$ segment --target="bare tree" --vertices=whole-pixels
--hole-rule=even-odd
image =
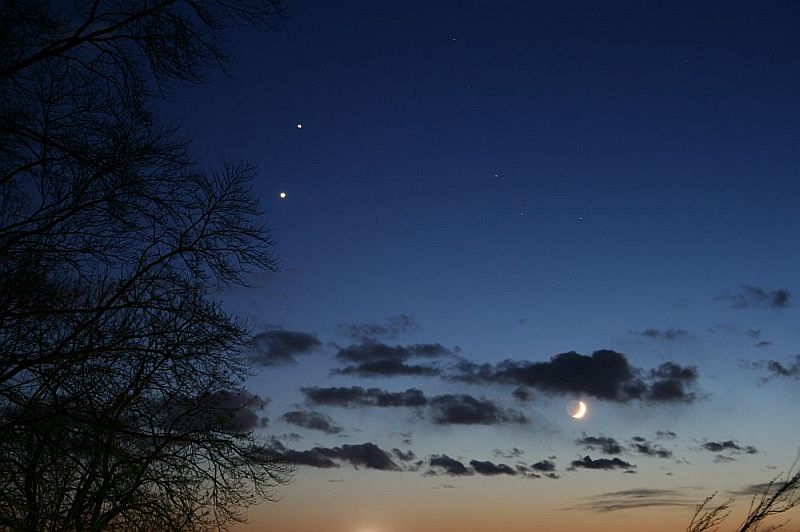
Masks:
[[[200,81],[207,66],[222,62],[221,35],[227,24],[241,22],[276,26],[284,14],[278,0],[104,0],[48,3],[30,0],[0,0],[0,530],[181,530],[220,528],[244,518],[247,506],[274,497],[274,488],[288,480],[291,472],[254,434],[263,400],[243,390],[248,371],[242,351],[249,334],[245,324],[222,309],[213,297],[216,286],[243,283],[248,270],[276,268],[272,239],[250,188],[254,172],[252,165],[225,161],[215,169],[203,169],[191,155],[188,138],[153,112],[152,101],[173,81]]]
[[[800,471],[796,470],[797,459],[785,475],[779,475],[762,487],[760,492],[752,497],[747,515],[741,525],[737,528],[738,532],[752,532],[756,531],[767,532],[777,530],[786,525],[789,521],[761,528],[763,522],[769,517],[787,512],[800,504]],[[716,494],[712,494],[698,506],[686,532],[701,532],[718,530],[719,526],[730,516],[731,512],[730,508],[735,499],[730,499],[716,507],[708,508],[709,504]]]

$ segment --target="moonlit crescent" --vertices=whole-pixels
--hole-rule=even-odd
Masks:
[[[570,416],[575,419],[581,419],[585,416],[587,412],[587,408],[586,404],[582,401],[578,401],[576,405],[575,405],[570,413]]]

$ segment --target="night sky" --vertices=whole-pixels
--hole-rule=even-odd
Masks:
[[[796,404],[800,398],[800,321],[798,315],[800,156],[800,6],[797,2],[392,2],[357,0],[342,2],[294,2],[281,31],[239,30],[229,36],[229,76],[175,92],[166,107],[194,134],[199,155],[212,163],[221,155],[254,160],[260,171],[256,189],[274,232],[282,267],[278,274],[253,274],[250,287],[218,294],[226,307],[249,320],[253,329],[251,391],[266,402],[254,422],[277,451],[299,465],[293,483],[279,490],[280,501],[253,509],[247,529],[299,532],[662,531],[684,529],[697,503],[716,490],[746,505],[751,486],[769,480],[792,464],[800,441]],[[584,420],[571,419],[567,408],[580,399],[590,408]]]

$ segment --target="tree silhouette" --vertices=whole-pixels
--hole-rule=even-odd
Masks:
[[[761,487],[760,492],[752,497],[747,515],[741,525],[737,528],[737,532],[754,532],[759,530],[765,532],[777,530],[786,525],[788,521],[761,528],[767,518],[787,512],[800,504],[800,471],[796,470],[797,459],[785,475],[780,475]],[[731,514],[730,508],[734,500],[732,498],[715,507],[708,506],[716,494],[712,494],[699,504],[686,532],[698,532],[715,531]]]
[[[272,240],[250,188],[254,172],[252,165],[227,161],[212,169],[202,168],[190,153],[189,138],[154,112],[153,100],[174,82],[200,82],[207,67],[224,60],[220,39],[227,24],[246,22],[275,27],[284,15],[278,0],[77,1],[67,10],[62,2],[3,0],[0,4],[0,530],[187,530],[220,527],[243,518],[247,506],[273,497],[275,487],[287,481],[292,472],[253,433],[263,401],[242,388],[249,371],[242,355],[248,332],[244,322],[223,310],[212,295],[221,285],[242,284],[251,269],[276,269]]]

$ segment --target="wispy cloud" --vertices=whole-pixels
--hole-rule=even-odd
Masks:
[[[342,323],[337,326],[338,331],[343,335],[359,341],[363,341],[371,339],[392,339],[414,327],[415,324],[412,318],[405,314],[401,314],[393,316],[389,316],[382,322],[352,323]]]
[[[603,493],[583,498],[587,501],[568,509],[582,509],[597,512],[611,512],[625,510],[633,510],[643,508],[659,506],[679,506],[692,507],[697,505],[693,497],[687,494],[686,490],[658,489],[639,488],[634,489]]]
[[[329,434],[338,434],[344,430],[332,421],[330,417],[319,412],[311,411],[289,411],[282,415],[281,419],[290,424],[307,429],[320,431]]]
[[[677,340],[689,336],[688,331],[681,329],[673,328],[663,329],[649,328],[644,330],[634,331],[629,331],[629,334],[637,336],[641,336],[652,339]]]
[[[716,297],[715,300],[725,302],[732,308],[740,309],[761,308],[784,309],[791,307],[792,293],[786,288],[770,289],[749,285],[743,285],[736,291],[728,291]]]

